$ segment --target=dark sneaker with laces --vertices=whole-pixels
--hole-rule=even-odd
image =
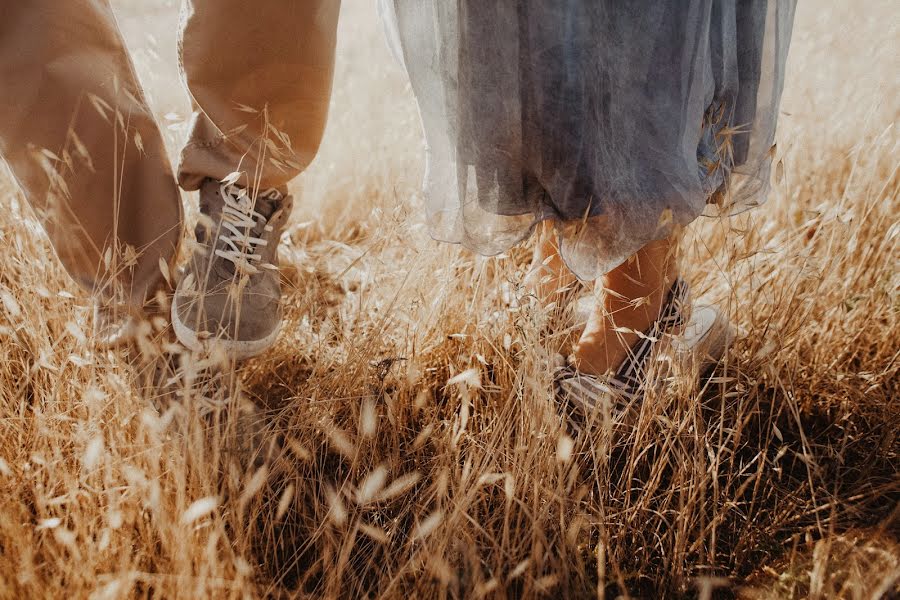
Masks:
[[[172,305],[172,324],[179,341],[195,352],[219,344],[231,358],[239,360],[256,356],[273,345],[280,329],[282,319],[280,274],[277,266],[277,247],[292,208],[292,198],[280,190],[270,190],[254,195],[251,191],[235,185],[207,179],[200,189],[200,221],[194,231],[198,245],[177,288]]]

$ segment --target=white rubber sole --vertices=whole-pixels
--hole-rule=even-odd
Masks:
[[[193,329],[182,322],[178,316],[177,294],[173,300],[171,314],[171,320],[174,332],[179,342],[187,348],[195,352],[207,351],[214,345],[222,347],[230,358],[239,361],[250,359],[263,353],[274,345],[281,330],[281,323],[266,337],[256,340],[241,341],[229,340],[225,338],[211,338],[207,340],[201,340]]]

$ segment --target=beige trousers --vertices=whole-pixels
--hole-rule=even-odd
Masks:
[[[141,303],[162,284],[160,260],[172,264],[182,235],[182,210],[179,194],[156,123],[148,107],[107,0],[0,0],[0,150],[26,197],[39,216],[64,267],[82,286],[103,293],[121,292],[134,303]],[[339,0],[185,0],[179,49],[183,70],[195,107],[189,138],[182,152],[177,180],[185,190],[197,190],[205,177],[222,178],[239,171],[241,183],[255,187],[281,187],[303,170],[315,156],[324,128],[331,91]]]

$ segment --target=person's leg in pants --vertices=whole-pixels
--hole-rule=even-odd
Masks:
[[[182,65],[195,108],[189,139],[183,149],[177,179],[185,190],[200,190],[201,222],[196,232],[199,252],[195,252],[173,302],[173,325],[180,341],[192,349],[200,349],[213,337],[235,358],[245,358],[262,352],[273,343],[281,323],[280,288],[277,269],[277,245],[292,205],[285,186],[309,164],[317,152],[325,126],[333,76],[339,0],[257,0],[185,0],[181,42]]]
[[[138,308],[164,284],[159,261],[173,262],[182,233],[180,199],[159,132],[141,90],[107,0],[0,0],[0,124],[0,155],[7,160],[15,178],[43,224],[64,267],[75,280],[107,302],[126,301]]]
[[[189,138],[183,150],[177,178],[185,190],[198,190],[206,178],[221,180],[236,172],[242,172],[241,186],[256,189],[281,188],[308,166],[317,152],[325,126],[331,91],[340,0],[257,0],[185,0],[180,48],[185,77],[196,108]]]

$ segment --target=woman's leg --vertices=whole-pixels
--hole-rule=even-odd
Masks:
[[[577,283],[577,278],[566,266],[559,253],[558,239],[553,224],[547,220],[538,225],[538,239],[534,249],[532,263],[525,281],[526,287],[545,305],[555,302],[560,307],[564,305],[571,299],[573,291]]]
[[[678,273],[676,255],[680,234],[675,234],[669,238],[649,243],[627,261],[606,275],[602,280],[604,292],[592,312],[581,337],[574,348],[575,367],[582,373],[599,375],[617,369],[627,357],[630,351],[640,339],[639,335],[647,330],[658,317],[667,294]]]
[[[598,283],[598,300],[574,349],[575,364],[579,371],[590,374],[603,374],[620,366],[639,339],[639,333],[645,332],[658,317],[667,294],[678,273],[676,257],[680,233],[648,244],[627,261],[606,275]],[[555,302],[562,304],[571,298],[566,296],[577,280],[565,265],[560,255],[552,225],[545,222],[539,232],[540,237],[534,251],[532,267],[525,284],[545,303]]]

